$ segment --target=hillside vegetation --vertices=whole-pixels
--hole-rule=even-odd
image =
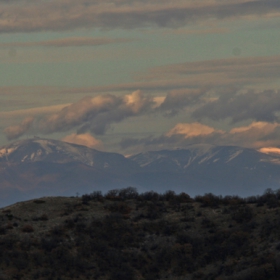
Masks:
[[[138,194],[135,188],[128,188],[110,191],[103,196],[100,191],[78,197],[46,197],[19,203],[0,209],[0,279],[50,279],[54,280],[83,279],[125,280],[150,279],[214,279],[218,280],[227,279],[280,279],[280,191],[267,190],[263,195],[244,199],[236,196],[228,196],[224,197],[207,194],[193,198],[184,193],[177,195],[172,191],[161,194],[150,192]]]

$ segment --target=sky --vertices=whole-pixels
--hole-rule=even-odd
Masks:
[[[191,144],[203,143],[217,145],[235,145],[269,151],[280,147],[280,0],[134,0],[0,0],[0,147],[17,140],[38,137],[51,138],[84,145],[104,151],[121,153],[127,155],[150,150],[185,148]]]

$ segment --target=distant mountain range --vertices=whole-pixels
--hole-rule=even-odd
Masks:
[[[87,147],[54,140],[38,138],[15,142],[0,149],[0,207],[19,201],[44,196],[70,196],[87,193],[97,190],[105,192],[111,189],[132,186],[136,187],[140,192],[152,190],[159,192],[163,192],[170,189],[179,192],[186,192],[192,196],[211,192],[218,195],[236,195],[245,196],[261,194],[268,188],[276,189],[280,188],[280,155],[262,153],[257,150],[233,146],[192,145],[184,149],[153,151],[142,153],[128,157],[115,153],[102,152]]]

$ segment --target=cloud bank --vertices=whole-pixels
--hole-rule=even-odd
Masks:
[[[199,118],[206,117],[215,120],[219,120],[227,118],[231,118],[232,122],[237,122],[245,120],[252,119],[259,121],[271,122],[280,121],[279,117],[280,107],[280,91],[272,90],[266,90],[261,92],[257,92],[250,90],[243,93],[235,92],[231,92],[228,94],[222,94],[218,99],[208,103],[195,110],[192,114],[194,118]]]
[[[30,1],[18,0],[20,1],[1,1],[1,9],[0,32],[22,32],[47,31],[71,30],[77,28],[118,28],[127,29],[147,27],[151,26],[177,28],[192,23],[202,21],[232,19],[245,17],[252,18],[256,18],[260,16],[273,17],[279,16],[280,4],[278,0],[271,0],[215,1],[187,1],[175,0],[170,3],[170,1],[146,1],[142,0],[126,1],[116,0],[112,1],[106,0],[97,0],[89,2],[85,0],[77,1],[72,0]]]
[[[35,132],[46,134],[57,132],[69,131],[74,128],[77,128],[77,133],[82,134],[89,132],[98,135],[104,134],[109,128],[111,124],[120,122],[130,117],[138,116],[150,112],[155,105],[153,98],[147,97],[140,91],[134,91],[133,93],[120,97],[108,94],[94,97],[86,97],[77,102],[65,107],[56,113],[41,117],[40,116],[34,120],[28,122],[26,121],[18,125],[7,127],[4,132],[9,140],[18,138],[31,129]]]
[[[112,125],[122,122],[132,117],[139,117],[147,114],[152,117],[159,114],[169,118],[182,114],[196,120],[190,124],[181,123],[176,125],[166,135],[162,136],[167,143],[174,136],[183,141],[197,137],[196,141],[217,141],[221,143],[231,142],[241,144],[249,139],[258,139],[265,142],[268,138],[275,139],[278,135],[278,123],[280,123],[280,92],[275,90],[266,90],[261,92],[250,90],[239,90],[235,88],[231,88],[216,90],[209,88],[202,89],[190,89],[172,90],[164,97],[157,96],[149,97],[139,90],[123,96],[108,94],[98,95],[94,97],[85,97],[70,105],[52,107],[48,110],[33,109],[29,111],[37,114],[31,115],[21,123],[7,127],[4,132],[9,140],[18,138],[31,131],[34,133],[49,134],[57,132],[67,132],[76,129],[76,135],[89,133],[96,135],[104,135]],[[202,119],[207,120],[222,121],[226,119],[236,126],[227,133],[204,125]],[[237,126],[240,121],[252,122],[250,126]],[[29,110],[24,110],[25,116]],[[55,109],[54,113],[50,113]]]
[[[104,135],[111,129],[130,118],[135,118],[143,116],[165,116],[168,120],[177,119],[173,123],[173,128],[160,136],[153,136],[138,139],[130,138],[123,139],[120,144],[123,150],[138,149],[152,149],[182,147],[197,142],[224,145],[238,145],[250,147],[280,146],[280,127],[280,90],[266,90],[246,89],[246,86],[257,84],[267,85],[271,81],[278,81],[280,71],[280,56],[270,56],[272,57],[246,58],[235,58],[183,63],[156,67],[151,70],[143,82],[98,87],[63,90],[59,93],[90,93],[100,91],[99,95],[85,97],[75,103],[48,107],[43,109],[37,108],[12,112],[0,113],[4,116],[13,115],[28,117],[21,123],[9,126],[4,131],[9,140],[16,139],[26,134],[50,134],[58,132],[75,133],[68,136],[67,140],[76,143],[83,143],[89,146],[99,145],[94,136]],[[228,126],[228,131],[215,128],[215,122]],[[108,91],[115,91],[115,94],[109,94]],[[133,92],[129,94],[122,93],[128,91]],[[213,125],[208,127],[207,123]]]
[[[129,152],[133,151],[154,150],[180,148],[185,148],[189,145],[199,143],[218,145],[225,145],[242,146],[251,148],[274,147],[280,144],[280,124],[278,123],[254,122],[247,126],[238,127],[228,131],[216,129],[213,127],[205,125],[201,123],[196,122],[194,123],[179,123],[167,132],[157,137],[151,136],[139,139],[133,138],[124,138],[120,143],[121,149]]]

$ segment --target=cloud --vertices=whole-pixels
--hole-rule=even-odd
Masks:
[[[76,127],[78,134],[83,134],[87,132],[91,132],[98,135],[104,134],[111,124],[120,122],[127,118],[148,113],[153,110],[155,103],[152,98],[144,96],[142,92],[138,90],[130,94],[120,97],[108,94],[104,95],[100,95],[93,97],[86,97],[77,102],[63,108],[58,112],[42,117],[36,118],[32,129],[37,132],[47,134],[58,132],[68,131]],[[23,134],[9,135],[9,139],[17,138]],[[4,131],[7,132],[13,128],[9,127]],[[31,127],[27,127],[25,131],[26,131]]]
[[[214,20],[237,19],[244,17],[251,18],[259,18],[260,16],[273,17],[279,17],[280,5],[278,0],[269,0],[217,1],[202,1],[198,2],[177,0],[171,1],[145,1],[141,0],[129,1],[122,1],[98,0],[89,2],[85,0],[78,1],[70,0],[65,0],[47,1],[40,0],[36,1],[2,1],[1,9],[0,32],[22,32],[47,31],[71,30],[77,28],[123,28],[128,29],[152,26],[178,28],[194,22]]]
[[[120,145],[121,149],[125,150],[129,153],[142,152],[142,151],[153,150],[168,149],[183,148],[191,144],[200,143],[204,143],[213,144],[218,142],[221,143],[223,142],[221,141],[224,137],[225,131],[219,130],[209,126],[197,122],[193,123],[181,123],[177,124],[171,129],[167,132],[157,137],[151,136],[139,139],[131,138],[125,138],[121,140]]]
[[[0,112],[0,117],[3,118],[10,118],[23,117],[23,118],[27,116],[36,116],[46,114],[54,113],[59,111],[68,106],[69,106],[69,103],[64,103],[66,104],[55,105],[39,107],[26,109],[17,110]]]
[[[218,89],[223,89],[231,87],[240,88],[247,86],[255,88],[261,85],[266,85],[279,80],[280,66],[280,56],[269,56],[265,57],[240,57],[202,61],[181,63],[161,66],[153,68],[146,74],[138,74],[135,78],[135,82],[111,85],[79,88],[74,88],[62,90],[61,93],[79,93],[102,92],[110,92],[133,91],[137,89],[145,91],[151,91],[158,92],[163,91],[202,89],[204,90],[213,88]],[[181,95],[178,91],[176,95]]]
[[[95,46],[111,44],[119,43],[123,43],[132,41],[131,39],[119,38],[112,39],[110,38],[98,38],[78,37],[73,37],[69,38],[65,38],[52,40],[45,41],[31,42],[20,42],[4,43],[0,43],[0,47],[14,48],[19,47],[70,47],[91,46]]]
[[[203,85],[207,84],[212,85],[216,84],[217,86],[222,85],[229,84],[231,81],[241,85],[246,84],[261,83],[271,81],[279,78],[280,62],[280,56],[268,56],[264,57],[241,57],[229,58],[204,61],[188,62],[166,65],[153,68],[149,71],[148,75],[142,77],[149,80],[173,80],[174,78],[178,79],[183,77],[191,82],[197,80],[199,76]]]
[[[175,115],[181,110],[188,106],[193,106],[200,102],[203,95],[206,91],[206,89],[176,89],[178,90],[173,90],[168,93],[166,97],[160,105],[158,110],[165,111],[167,116],[173,116]]]
[[[219,120],[227,118],[231,118],[234,123],[245,120],[252,119],[257,121],[274,122],[279,120],[280,102],[280,91],[271,90],[267,90],[260,92],[256,92],[252,90],[245,91],[247,92],[239,93],[238,91],[227,94],[223,94],[217,99],[213,101],[207,103],[194,111],[192,115],[194,118],[199,119],[205,117],[218,121]]]
[[[92,148],[99,149],[99,150],[103,149],[103,145],[101,141],[99,140],[98,140],[88,133],[82,134],[76,134],[75,133],[68,135],[60,140],[62,140],[62,141],[75,144],[86,146],[90,148]]]
[[[207,126],[197,122],[193,123],[180,123],[178,124],[168,132],[166,134],[167,137],[171,137],[174,135],[181,135],[186,139],[201,136],[206,136],[211,134],[215,132],[222,133],[222,131],[218,131],[216,130],[212,127]]]
[[[220,130],[210,126],[205,125],[201,123],[196,122],[194,123],[181,123],[177,124],[167,132],[157,137],[151,136],[139,139],[131,138],[124,138],[120,143],[120,147],[128,153],[139,152],[150,150],[185,148],[189,145],[199,143],[215,145],[227,145],[240,146],[252,148],[273,147],[280,145],[280,123],[254,122],[247,126],[243,126],[232,129],[230,131]]]
[[[65,108],[61,111],[46,118],[40,123],[40,127],[44,132],[49,133],[59,131],[67,131],[74,127],[80,126],[78,130],[79,133],[83,133],[89,131],[97,135],[104,134],[111,124],[119,122],[129,117],[139,115],[149,110],[153,104],[152,98],[145,97],[141,91],[136,91],[131,94],[123,97],[118,97],[114,95],[101,95],[91,98],[92,97],[87,97]]]
[[[152,149],[182,147],[195,143],[204,143],[220,145],[237,145],[249,147],[277,146],[280,142],[279,110],[280,106],[280,92],[271,90],[262,92],[238,90],[233,87],[225,89],[216,90],[204,88],[200,89],[186,89],[174,90],[167,93],[166,97],[160,96],[147,97],[140,89],[124,96],[108,94],[99,95],[92,97],[88,96],[70,105],[60,105],[56,107],[37,108],[27,110],[3,113],[1,115],[32,117],[29,121],[7,127],[4,132],[9,140],[17,138],[27,133],[50,134],[58,132],[67,132],[76,129],[76,133],[67,138],[73,141],[81,141],[91,134],[96,135],[104,135],[112,125],[125,121],[129,118],[149,115],[151,117],[161,115],[171,117],[175,116],[178,112],[183,112],[185,116],[192,120],[190,123],[177,123],[173,128],[157,137],[153,136],[138,139],[124,138],[120,144],[123,149]],[[202,123],[201,118],[208,118],[217,121],[226,119],[231,120],[234,125],[239,121],[252,122],[248,125],[235,127],[228,131],[215,128],[215,125],[210,126]],[[167,121],[171,123],[172,119]]]
[[[197,29],[193,29],[177,28],[179,29],[175,29],[167,30],[163,31],[163,34],[172,34],[185,35],[202,34],[200,35],[210,34],[214,34],[229,33],[230,30],[227,28],[211,28]]]
[[[267,154],[275,154],[279,155],[280,153],[280,149],[276,147],[265,147],[258,150],[261,152]]]
[[[229,133],[232,134],[246,134],[247,137],[249,133],[251,135],[250,138],[254,137],[254,138],[266,135],[272,133],[275,129],[275,128],[279,127],[279,124],[277,123],[272,123],[274,124],[263,122],[254,122],[247,126],[232,128]]]
[[[249,147],[253,147],[257,148],[267,146],[275,146],[280,145],[280,124],[278,123],[256,122],[252,122],[249,126],[237,127],[230,130],[227,139],[232,142],[236,143],[236,145],[241,145]]]
[[[6,135],[9,140],[17,138],[21,136],[27,131],[29,130],[34,120],[33,118],[29,117],[27,118],[26,118],[18,125],[11,126],[5,129],[4,131]]]

